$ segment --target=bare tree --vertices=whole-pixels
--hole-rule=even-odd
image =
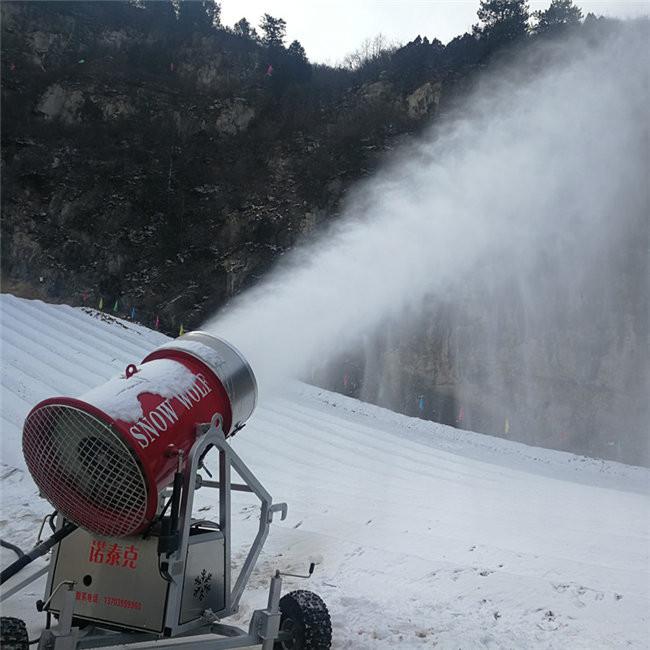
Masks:
[[[384,34],[380,33],[372,38],[366,38],[361,44],[359,48],[345,56],[343,60],[344,66],[354,70],[359,69],[365,65],[372,62],[377,61],[384,56],[393,52],[397,49],[398,43],[389,39]]]

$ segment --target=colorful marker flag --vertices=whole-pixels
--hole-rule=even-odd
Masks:
[[[509,418],[506,417],[504,427],[504,434],[508,435],[510,430],[510,427]]]
[[[156,316],[155,323],[155,329],[158,330],[160,326],[160,323],[159,316]]]
[[[132,306],[130,316],[131,316],[131,320],[135,320],[136,311],[135,306]]]
[[[99,303],[99,307],[98,307],[100,311],[103,311],[104,301],[103,302],[103,297],[101,297]]]
[[[117,298],[116,300],[113,307],[113,312],[116,313],[117,313],[119,307]]]
[[[184,333],[184,328],[182,323],[180,326],[179,332],[179,336],[182,336]]]

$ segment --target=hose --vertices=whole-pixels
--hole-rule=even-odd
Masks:
[[[1,546],[10,550],[11,550],[17,554],[19,558],[24,556],[26,554],[19,547],[4,540],[0,539],[0,546]]]
[[[0,584],[2,584],[19,572],[23,568],[29,564],[34,560],[48,552],[51,548],[77,529],[77,525],[67,521],[63,526],[50,537],[36,546],[30,551],[22,555],[13,563],[0,572]]]

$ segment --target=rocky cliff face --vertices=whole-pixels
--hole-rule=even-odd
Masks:
[[[157,316],[170,333],[199,324],[203,318],[262,275],[281,254],[335,215],[348,185],[374,168],[392,137],[413,128],[436,112],[441,84],[410,94],[397,92],[390,82],[356,83],[347,71],[314,70],[309,81],[287,78],[289,62],[277,61],[272,75],[267,74],[270,52],[259,44],[223,31],[180,34],[142,22],[136,6],[123,3],[7,3],[2,4],[2,49],[3,281],[6,288],[76,303],[118,305],[118,313],[128,313],[132,305],[150,325]]]

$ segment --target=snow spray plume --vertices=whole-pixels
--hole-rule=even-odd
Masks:
[[[607,258],[607,252],[647,233],[648,117],[648,22],[626,24],[594,46],[580,39],[532,48],[526,61],[486,76],[478,89],[467,99],[458,119],[442,121],[415,146],[407,147],[391,165],[360,186],[346,206],[343,218],[319,241],[294,251],[266,280],[231,303],[204,327],[235,343],[249,359],[265,389],[284,376],[298,376],[356,342],[387,319],[400,320],[437,300],[453,300],[457,287],[489,273],[518,282],[525,294],[529,324],[545,311],[545,301],[577,279],[593,277],[602,284],[603,308],[609,307],[605,298],[616,291],[598,262]],[[551,273],[544,275],[543,261],[550,259]]]

